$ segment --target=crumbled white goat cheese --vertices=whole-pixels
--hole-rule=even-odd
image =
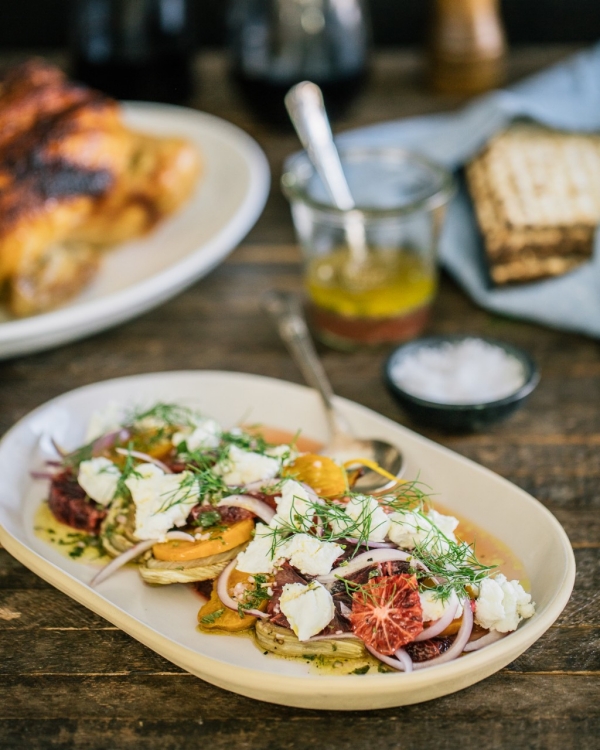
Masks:
[[[136,518],[135,537],[141,540],[161,539],[172,527],[180,527],[184,525],[191,509],[198,501],[198,492],[193,483],[189,483],[190,473],[166,474],[154,464],[146,463],[136,467],[135,473],[124,482],[131,493],[136,509]]]
[[[389,539],[403,549],[411,550],[418,546],[424,545],[435,552],[442,553],[448,549],[448,543],[446,539],[452,542],[456,542],[454,531],[459,523],[456,518],[443,515],[432,509],[427,516],[419,513],[409,511],[395,512],[390,516],[391,524],[389,531]]]
[[[275,499],[277,506],[277,513],[271,523],[273,527],[282,526],[286,528],[307,531],[314,525],[314,513],[315,501],[301,484],[290,478],[282,483],[281,497]]]
[[[435,591],[424,591],[419,594],[422,610],[423,622],[432,622],[440,619],[444,614],[450,603],[448,600],[443,600],[436,596]],[[462,604],[459,603],[454,616],[454,619],[461,617],[463,609]]]
[[[277,475],[281,466],[281,460],[254,452],[244,450],[234,445],[230,445],[224,458],[213,467],[214,473],[222,477],[226,484],[232,486],[242,486],[257,481],[271,479]]]
[[[172,444],[176,447],[185,442],[190,452],[202,449],[208,450],[218,447],[222,431],[220,425],[214,420],[208,419],[199,419],[194,427],[185,427],[175,433],[172,438]]]
[[[268,448],[265,452],[268,456],[280,459],[282,466],[286,466],[293,462],[299,455],[297,451],[287,444],[281,444]]]
[[[332,542],[323,541],[311,535],[300,533],[294,535],[285,541],[278,553],[284,555],[292,565],[306,575],[327,575],[331,571],[334,562],[344,551],[341,546]]]
[[[530,618],[535,613],[535,606],[531,601],[531,595],[526,593],[518,581],[514,580],[510,581],[502,574],[497,574],[492,578],[483,579],[479,588],[479,595],[476,601],[475,616],[475,622],[486,629],[495,630],[504,633],[515,630],[522,619]]]
[[[79,467],[78,480],[79,485],[83,488],[87,495],[93,500],[104,506],[108,506],[114,499],[121,473],[116,465],[106,458],[102,457],[97,457],[86,461],[81,462]]]
[[[284,584],[279,604],[281,611],[286,617],[293,631],[300,641],[305,641],[325,628],[332,620],[335,612],[333,600],[327,589],[315,580],[307,585],[299,583]]]
[[[236,567],[240,571],[252,574],[269,574],[273,572],[276,564],[286,558],[282,557],[280,547],[275,548],[273,532],[269,527],[261,523],[257,523],[255,530],[255,535],[253,539],[243,551],[238,555]]]
[[[256,527],[255,536],[243,552],[239,554],[236,567],[240,571],[252,574],[270,574],[287,559],[292,565],[306,575],[327,575],[331,570],[334,562],[343,552],[343,548],[335,543],[324,541],[304,533],[295,534],[283,541],[279,535],[275,535],[273,529],[259,523]]]
[[[134,425],[137,430],[149,432],[157,432],[170,425],[167,421],[155,415],[151,415],[135,420]]]
[[[384,540],[390,528],[390,516],[387,515],[374,497],[363,495],[357,495],[348,502],[344,509],[348,520],[342,519],[336,519],[332,525],[336,533],[345,535],[352,538],[358,538],[376,542],[380,542]]]

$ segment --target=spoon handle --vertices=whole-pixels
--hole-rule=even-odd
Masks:
[[[366,232],[363,217],[355,208],[356,204],[349,187],[333,137],[321,90],[317,85],[309,81],[304,81],[291,88],[285,96],[285,104],[299,138],[335,206],[346,213],[343,218],[344,229],[350,255],[347,271],[357,276],[362,272],[368,254]]]
[[[337,149],[334,143],[330,124],[325,109],[322,92],[317,85],[309,81],[305,81],[292,87],[285,97],[285,104],[300,141],[306,150],[333,202],[339,209],[348,211],[356,207],[344,173]]]
[[[336,410],[333,404],[333,390],[316,352],[297,296],[291,293],[272,290],[264,295],[261,300],[263,308],[275,321],[279,334],[302,373],[306,382],[318,392],[325,408],[325,413],[332,438],[341,431],[350,432],[344,420]]]

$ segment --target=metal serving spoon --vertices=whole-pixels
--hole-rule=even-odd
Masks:
[[[366,458],[374,461],[393,476],[399,477],[403,473],[404,465],[402,453],[394,446],[379,439],[362,439],[354,437],[345,417],[336,409],[333,402],[334,393],[313,345],[299,300],[294,294],[277,291],[270,291],[261,298],[263,307],[275,321],[280,336],[286,345],[308,384],[317,390],[323,403],[330,433],[330,440],[321,453],[343,461],[358,458]],[[393,484],[390,480],[369,469],[354,485],[354,489],[367,493],[382,489]]]

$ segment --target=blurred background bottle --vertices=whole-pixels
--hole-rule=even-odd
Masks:
[[[232,0],[229,14],[230,48],[233,75],[248,106],[260,120],[282,125],[290,124],[283,102],[284,96],[291,86],[303,80],[310,80],[321,86],[329,116],[333,118],[340,116],[359,92],[366,77],[370,39],[370,26],[363,0]]]
[[[500,13],[499,0],[435,0],[429,43],[429,72],[431,85],[437,91],[454,94],[476,94],[501,85],[504,80],[505,71],[506,39]]]
[[[74,77],[117,98],[179,103],[187,102],[192,92],[192,75],[191,66],[194,45],[192,15],[193,0],[72,0],[71,17],[71,46]]]

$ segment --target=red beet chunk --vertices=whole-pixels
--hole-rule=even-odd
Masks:
[[[85,492],[78,483],[76,478],[71,469],[65,469],[52,480],[49,497],[49,507],[57,520],[76,529],[97,535],[100,529],[100,525],[106,516],[106,511],[94,501],[87,497]]]

